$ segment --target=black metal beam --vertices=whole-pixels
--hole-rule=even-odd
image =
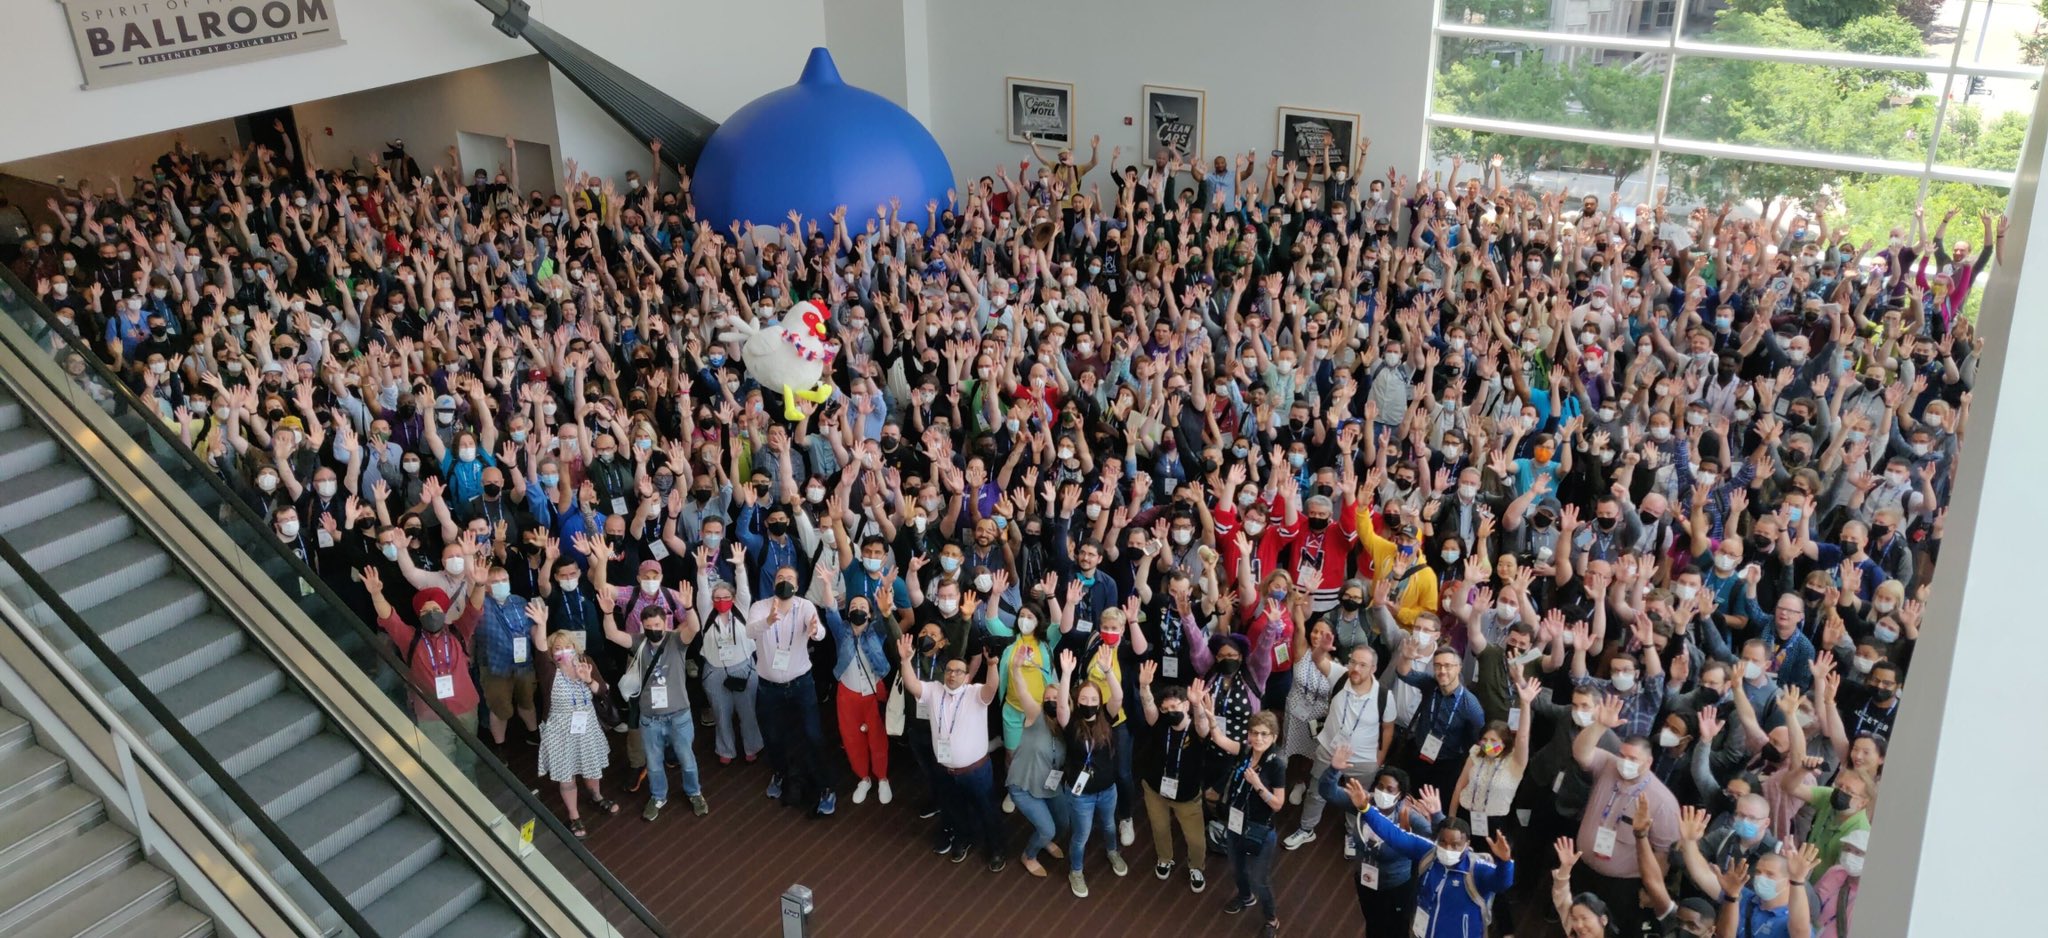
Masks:
[[[475,0],[478,4],[493,15],[493,26],[511,37],[524,39],[622,127],[643,143],[661,142],[663,162],[693,170],[704,146],[719,124],[546,26],[530,20],[527,0]]]

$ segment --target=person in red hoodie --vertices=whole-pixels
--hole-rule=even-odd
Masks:
[[[383,596],[381,578],[374,566],[361,570],[362,583],[371,596],[378,625],[389,635],[409,666],[414,692],[414,714],[423,734],[465,774],[474,770],[474,755],[462,745],[426,700],[434,699],[472,735],[477,729],[479,694],[471,677],[470,651],[477,622],[481,619],[481,606],[451,599],[445,591],[435,587],[417,592],[411,600],[416,623],[407,623]]]
[[[1254,488],[1248,501],[1239,493],[1246,479],[1244,465],[1240,463],[1230,466],[1219,499],[1219,508],[1213,513],[1218,543],[1222,550],[1225,570],[1242,572],[1239,561],[1248,554],[1251,561],[1250,576],[1244,583],[1256,583],[1280,566],[1282,548],[1292,543],[1300,532],[1298,484],[1289,473],[1277,473],[1276,492],[1271,499],[1262,498]],[[1276,504],[1284,510],[1277,522],[1271,515]]]
[[[1310,497],[1302,511],[1304,520],[1291,542],[1294,552],[1294,580],[1299,586],[1308,590],[1312,612],[1324,612],[1335,607],[1338,593],[1345,581],[1350,557],[1358,542],[1357,511],[1350,476],[1351,470],[1346,468],[1346,484],[1340,487],[1346,500],[1341,508],[1328,496],[1318,494]]]

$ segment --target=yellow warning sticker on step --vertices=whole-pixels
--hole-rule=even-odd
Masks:
[[[520,830],[522,842],[530,845],[533,841],[536,823],[534,819],[530,819],[521,826]]]

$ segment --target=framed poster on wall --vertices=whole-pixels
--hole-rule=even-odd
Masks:
[[[1029,139],[1062,148],[1072,146],[1074,136],[1073,96],[1075,87],[1070,83],[1007,77],[1005,86],[1008,140],[1019,143],[1028,143]]]
[[[1141,156],[1147,159],[1160,150],[1170,148],[1189,160],[1204,153],[1206,91],[1165,86],[1145,85],[1142,92],[1142,111],[1145,121],[1147,149]]]
[[[1278,139],[1276,146],[1284,160],[1296,161],[1306,173],[1311,156],[1319,156],[1331,167],[1347,166],[1350,154],[1355,151],[1360,118],[1359,114],[1282,106],[1278,110]]]

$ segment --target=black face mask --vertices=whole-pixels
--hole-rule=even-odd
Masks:
[[[1772,538],[1759,534],[1750,536],[1749,545],[1752,554],[1768,554],[1776,544]]]
[[[1075,712],[1077,719],[1083,722],[1089,722],[1099,718],[1101,709],[1099,705],[1087,704],[1076,705]]]
[[[916,649],[919,654],[928,654],[932,652],[935,646],[935,641],[931,636],[925,635],[921,635],[916,639],[915,644]]]
[[[500,496],[503,490],[503,485],[498,483],[484,483],[482,487],[483,494],[488,498],[496,498]]]
[[[865,625],[869,619],[868,613],[864,611],[855,610],[845,613],[843,616],[844,621],[850,626],[856,627]]]
[[[668,630],[664,629],[644,629],[643,633],[650,645],[660,645],[668,634]]]
[[[1549,528],[1554,520],[1547,514],[1537,514],[1531,518],[1530,523],[1532,527],[1537,530],[1544,530]]]
[[[1862,385],[1865,391],[1873,393],[1879,390],[1880,385],[1880,381],[1875,378],[1866,377],[1862,379]]]
[[[795,596],[796,592],[796,585],[788,581],[779,581],[775,584],[774,591],[775,596],[779,599],[788,600]]]
[[[776,521],[771,521],[766,524],[766,529],[769,534],[777,536],[781,536],[787,534],[790,524],[786,521]]]
[[[1338,604],[1347,612],[1355,612],[1362,608],[1363,604],[1362,600],[1351,597],[1341,597]]]
[[[1595,522],[1596,526],[1603,531],[1610,531],[1614,529],[1618,522],[1618,518],[1606,517],[1596,517]]]
[[[441,612],[427,612],[420,615],[420,626],[422,630],[430,634],[437,634],[443,631],[445,627],[445,614]]]
[[[1242,666],[1242,660],[1234,659],[1219,659],[1215,661],[1213,669],[1216,674],[1223,677],[1228,677],[1236,674]]]
[[[1853,802],[1853,796],[1845,790],[1837,788],[1833,791],[1830,801],[1832,808],[1839,812],[1849,810]]]
[[[1185,711],[1161,712],[1161,718],[1168,729],[1178,730],[1184,728],[1188,721],[1188,715]]]
[[[700,503],[708,502],[712,494],[710,489],[698,489],[693,491],[692,498],[696,501]]]
[[[1320,518],[1312,517],[1307,519],[1307,526],[1312,531],[1320,532],[1326,529],[1331,522],[1331,518]]]
[[[1870,527],[1870,538],[1874,542],[1882,540],[1891,534],[1892,530],[1890,525],[1879,523],[1873,523]]]

